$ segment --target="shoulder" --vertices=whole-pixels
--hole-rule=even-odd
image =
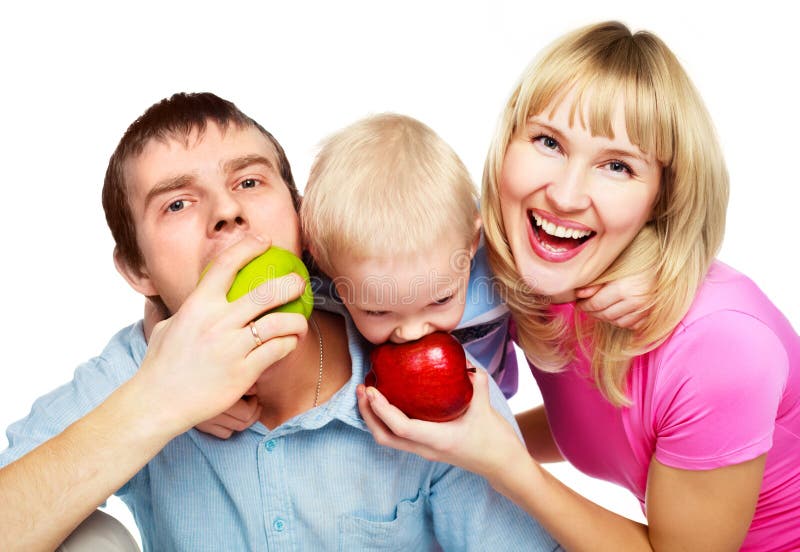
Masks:
[[[750,375],[786,379],[791,358],[800,350],[800,340],[782,314],[750,279],[720,262],[715,262],[701,286],[690,309],[671,335],[655,352],[660,365],[669,368],[665,373],[674,378],[682,375],[696,380],[704,376],[721,377],[726,381]]]
[[[793,355],[798,351],[797,336],[783,326],[777,311],[749,280],[728,269],[710,274],[690,311],[666,342],[654,351],[649,369],[650,404],[654,432],[657,438],[656,458],[666,465],[686,469],[709,469],[750,459],[768,450],[771,445],[776,416],[788,384]]]

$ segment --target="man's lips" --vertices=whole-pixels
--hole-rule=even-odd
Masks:
[[[536,254],[545,260],[551,262],[564,262],[576,256],[597,233],[585,226],[571,221],[564,221],[549,215],[545,216],[541,211],[528,210],[529,226],[529,241]]]

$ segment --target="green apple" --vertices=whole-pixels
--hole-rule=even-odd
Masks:
[[[302,260],[289,251],[278,247],[273,246],[265,252],[252,260],[238,272],[226,296],[230,303],[251,292],[253,300],[259,301],[257,287],[269,280],[293,273],[300,275],[306,281],[306,286],[302,295],[296,299],[273,309],[268,312],[289,312],[302,314],[308,319],[312,313],[314,300],[308,270]]]

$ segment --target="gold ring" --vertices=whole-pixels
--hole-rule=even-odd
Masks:
[[[250,321],[249,326],[250,330],[256,342],[256,347],[260,346],[263,342],[259,335],[254,322]]]

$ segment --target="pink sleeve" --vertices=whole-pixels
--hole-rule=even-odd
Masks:
[[[656,435],[656,459],[667,466],[693,470],[711,469],[744,462],[766,453],[771,447],[777,409],[788,378],[788,356],[778,337],[763,323],[750,315],[733,311],[718,311],[679,328],[667,344],[653,392],[653,422]]]

